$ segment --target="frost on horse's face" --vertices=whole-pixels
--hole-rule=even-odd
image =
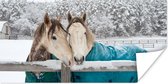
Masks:
[[[68,17],[69,25],[67,29],[67,30],[69,34],[67,38],[72,49],[73,54],[75,62],[77,63],[75,64],[82,64],[84,60],[88,53],[91,49],[92,48],[94,39],[92,34],[89,29],[88,30],[85,24],[86,16],[86,14],[81,15],[81,17],[76,17],[72,18],[71,14],[69,12]]]
[[[41,45],[45,47],[47,51],[56,56],[59,60],[64,61],[62,62],[69,66],[70,65],[71,65],[73,61],[71,60],[73,60],[72,57],[72,52],[70,47],[67,41],[67,36],[66,38],[67,34],[65,30],[64,30],[60,22],[60,19],[56,18],[58,19],[50,19],[48,15],[47,13],[44,18],[44,21],[43,26],[40,27],[42,27],[41,30],[42,31],[43,31],[41,35],[41,38],[39,46],[41,46]]]

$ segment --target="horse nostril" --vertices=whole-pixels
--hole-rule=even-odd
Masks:
[[[69,65],[71,65],[71,62],[69,60]]]
[[[82,61],[84,61],[84,55],[82,58]]]
[[[74,56],[74,60],[77,61],[77,60]]]
[[[81,59],[77,59],[75,56],[74,59],[77,64],[78,65],[82,64],[84,60],[84,56],[83,55]]]

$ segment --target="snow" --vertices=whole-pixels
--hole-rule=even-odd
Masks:
[[[1,53],[0,57],[0,61],[12,61],[25,62],[30,50],[32,42],[32,40],[16,40],[18,41],[14,40],[0,40],[0,53]],[[25,77],[25,72],[21,72],[15,71],[17,72],[7,71],[1,71],[0,74],[0,82],[20,82],[24,83]]]
[[[0,68],[0,71],[41,71],[39,72],[46,71],[44,72],[48,71],[47,72],[49,71],[53,72],[54,71],[60,71],[61,69],[61,61],[55,60],[49,60],[45,61],[41,61],[29,62],[19,62],[5,61],[0,61],[0,67],[4,67],[2,68]]]
[[[0,60],[0,64],[20,64],[20,62],[12,61],[6,61],[2,60],[1,62]]]
[[[0,57],[0,61],[12,61],[25,62],[30,50],[32,42],[32,40],[16,40],[18,41],[14,40],[0,40],[0,53],[1,53]],[[25,72],[21,72],[15,71],[17,72],[7,71],[1,71],[0,74],[0,82],[20,82],[24,83],[25,77]]]
[[[104,70],[108,71],[113,70],[113,71],[116,70],[117,71],[118,69],[119,71],[121,66],[125,66],[126,67],[122,69],[125,69],[126,68],[130,66],[131,67],[132,66],[136,66],[136,63],[133,61],[125,60],[121,60],[119,61],[89,61],[85,62],[81,65],[73,65],[71,68],[72,71],[84,71],[82,70],[87,71],[88,69],[92,69],[92,71],[94,71],[101,70],[99,71]],[[128,68],[128,70],[126,69],[127,71],[130,70],[134,70],[137,68],[134,69]]]
[[[34,62],[31,64],[36,64],[44,66],[47,66],[47,68],[56,69],[61,69],[61,61],[56,60],[58,61],[54,60],[48,60],[44,62]]]
[[[30,51],[32,43],[32,40],[16,40],[18,41],[14,40],[0,40],[0,50],[1,54],[0,57],[0,61],[12,61],[25,62]]]
[[[136,62],[134,61],[124,60],[120,60],[116,61],[112,60],[113,61],[86,61],[81,65],[74,65],[70,67],[71,71],[78,71],[76,72],[85,71],[83,72],[88,71],[92,72],[95,71],[122,71],[120,70],[125,71],[136,71]],[[48,61],[43,61],[27,62],[20,62],[4,61],[0,61],[0,67],[2,67],[4,68],[0,68],[0,72],[2,69],[2,71],[6,70],[4,71],[42,71],[40,72],[45,71],[57,71],[61,70],[61,64],[62,62],[58,60],[46,60]],[[31,66],[32,65],[34,66]]]

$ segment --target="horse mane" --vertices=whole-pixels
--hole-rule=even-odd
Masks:
[[[45,27],[44,23],[43,23],[39,25],[36,30],[34,34],[34,40],[39,41],[41,40],[43,33],[44,32],[46,31],[44,25]]]
[[[70,26],[74,23],[77,23],[78,22],[82,24],[86,30],[86,35],[88,48],[91,50],[92,47],[95,40],[94,35],[91,30],[87,27],[85,23],[82,19],[78,17],[74,17],[70,22],[67,28],[67,32],[69,32],[69,30]]]
[[[40,46],[40,48],[37,51],[36,48],[41,40],[44,31],[45,32],[46,31],[44,26],[44,23],[41,23],[37,28],[34,34],[34,40],[33,40],[33,43],[31,48],[30,54],[28,55],[28,60],[27,61],[42,61],[42,59],[40,60],[39,57],[41,57],[42,54],[40,55],[39,52],[46,50],[43,46]],[[43,54],[43,57],[49,57],[49,53],[47,51],[44,52],[48,54]],[[33,56],[36,56],[36,59],[33,59]],[[37,55],[39,55],[39,57]],[[38,58],[37,57],[38,57]]]

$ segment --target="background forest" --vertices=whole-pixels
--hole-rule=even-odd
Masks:
[[[71,11],[73,15],[80,15],[80,13],[85,11],[87,14],[87,22],[89,26],[96,36],[96,38],[100,38],[121,37],[128,37],[149,36],[167,36],[166,32],[167,30],[166,23],[167,19],[167,4],[166,0],[56,0],[53,2],[35,2],[27,0],[0,0],[0,21],[8,21],[9,25],[11,29],[12,35],[20,35],[28,37],[32,37],[37,26],[37,25],[43,21],[43,17],[46,12],[48,12],[50,16],[54,18],[57,16],[62,16],[62,22],[65,28],[66,28],[68,24],[67,19],[67,14],[69,10]],[[25,39],[27,38],[22,38]]]

